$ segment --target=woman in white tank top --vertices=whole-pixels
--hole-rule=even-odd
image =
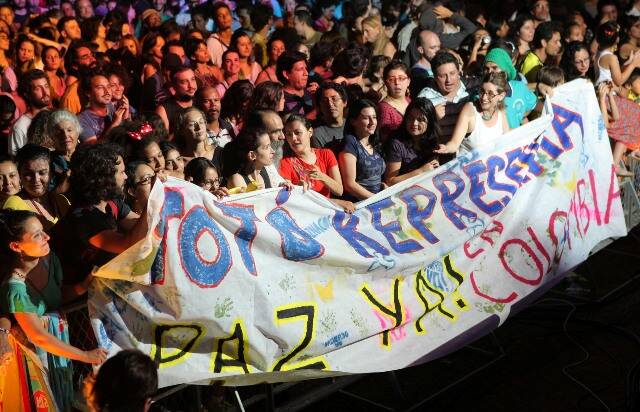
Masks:
[[[612,22],[607,22],[600,25],[596,31],[596,39],[599,49],[595,62],[596,86],[601,83],[611,81],[615,86],[620,87],[626,82],[634,69],[640,67],[640,53],[631,51],[629,58],[621,68],[618,58],[614,53],[617,47],[619,40],[619,35],[618,26]]]
[[[443,154],[450,153],[456,153],[460,154],[493,144],[504,134],[509,131],[509,127],[504,106],[504,100],[506,96],[507,80],[504,72],[496,72],[485,75],[480,89],[479,100],[474,103],[467,103],[459,115],[451,140],[445,145],[440,144],[434,152]]]

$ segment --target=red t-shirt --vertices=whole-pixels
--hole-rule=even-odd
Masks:
[[[313,148],[316,158],[315,165],[309,164],[295,156],[283,158],[280,163],[279,172],[282,177],[289,180],[294,184],[299,184],[301,180],[306,180],[310,183],[310,188],[328,198],[332,197],[330,190],[322,181],[315,179],[313,180],[309,179],[306,172],[317,166],[321,172],[328,175],[330,169],[338,164],[335,155],[331,150],[323,148],[318,149]]]

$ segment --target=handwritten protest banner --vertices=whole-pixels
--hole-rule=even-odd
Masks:
[[[296,380],[324,376],[392,370],[440,356],[486,333],[580,262],[600,240],[627,234],[609,144],[592,86],[578,81],[559,87],[549,104],[552,112],[502,137],[499,145],[466,155],[440,168],[398,184],[359,204],[353,216],[343,212],[317,193],[274,189],[235,196],[222,202],[189,183],[172,179],[153,188],[148,209],[153,225],[148,237],[100,269],[90,295],[90,311],[98,342],[113,354],[122,348],[137,347],[159,362],[160,386],[182,383],[207,383],[220,378],[230,385]]]

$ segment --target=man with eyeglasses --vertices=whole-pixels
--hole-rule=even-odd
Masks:
[[[313,133],[311,143],[314,148],[329,148],[337,155],[341,149],[341,143],[344,137],[345,117],[345,112],[348,102],[347,93],[344,87],[338,83],[330,82],[326,82],[321,85],[316,93],[316,105],[319,109],[319,117],[313,128]]]

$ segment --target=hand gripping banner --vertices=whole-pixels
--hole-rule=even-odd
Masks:
[[[595,245],[603,239],[627,234],[609,142],[591,84],[578,81],[557,88],[544,116],[501,137],[499,145],[465,155],[435,170],[400,183],[359,204],[355,214],[347,214],[316,193],[275,189],[239,195],[220,201],[190,183],[174,179],[154,185],[148,209],[153,227],[146,238],[100,269],[91,291],[89,305],[94,331],[101,346],[114,354],[122,348],[138,348],[159,362],[160,386],[224,380],[227,385],[288,381],[343,374],[388,371],[439,357],[487,333],[560,280],[565,272],[583,261]]]

